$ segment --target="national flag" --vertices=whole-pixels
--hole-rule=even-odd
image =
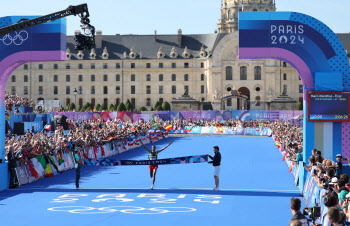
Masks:
[[[125,127],[123,123],[120,125],[121,130],[122,129],[125,130]]]
[[[112,136],[108,138],[108,141],[112,140],[113,139],[114,139]]]
[[[50,130],[51,129],[51,125],[47,124],[48,125],[45,125],[44,129],[46,130]]]
[[[96,112],[96,107],[94,107],[93,110],[93,112]]]
[[[5,113],[6,119],[10,119],[10,115],[7,113]]]
[[[141,124],[145,122],[144,121],[142,118],[138,118],[137,121],[137,122]]]
[[[173,128],[172,125],[170,125],[165,128],[167,131],[173,130],[171,129]]]

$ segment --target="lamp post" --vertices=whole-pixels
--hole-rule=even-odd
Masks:
[[[76,87],[73,92],[73,93],[75,97],[75,110],[76,108],[76,97],[78,93]]]

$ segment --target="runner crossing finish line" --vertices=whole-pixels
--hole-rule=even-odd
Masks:
[[[195,156],[191,156],[179,157],[163,159],[153,160],[121,160],[99,159],[85,159],[84,161],[86,165],[93,166],[117,166],[138,165],[160,165],[179,164],[200,163],[208,162],[208,156],[206,155],[197,155]]]

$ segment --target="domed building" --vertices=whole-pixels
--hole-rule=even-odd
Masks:
[[[215,109],[286,110],[296,110],[296,102],[301,102],[303,94],[302,82],[296,70],[285,62],[274,60],[241,60],[238,56],[238,11],[276,11],[275,0],[222,0],[218,31],[211,34],[183,34],[180,28],[175,35],[160,35],[156,32],[152,35],[102,35],[102,31],[96,31],[96,48],[86,52],[74,50],[74,36],[67,36],[67,62],[32,63],[23,65],[14,71],[6,87],[6,91],[36,100],[59,100],[63,108],[72,103],[83,106],[87,103],[106,105],[124,103],[129,99],[136,110],[143,106],[149,109],[154,106],[157,101],[161,103],[165,101],[171,103],[186,92],[193,102],[200,103],[200,109],[208,109],[211,103]],[[234,92],[240,94],[248,98],[246,103],[234,97],[228,98],[221,106],[220,99]],[[337,34],[346,50],[350,51],[350,34]],[[176,106],[180,110],[198,110],[198,105]]]

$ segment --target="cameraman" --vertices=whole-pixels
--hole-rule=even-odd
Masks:
[[[290,206],[293,216],[290,221],[289,224],[290,225],[292,224],[292,220],[299,220],[302,224],[300,225],[305,226],[309,226],[308,220],[300,211],[301,206],[301,202],[299,198],[293,198],[292,197]]]

